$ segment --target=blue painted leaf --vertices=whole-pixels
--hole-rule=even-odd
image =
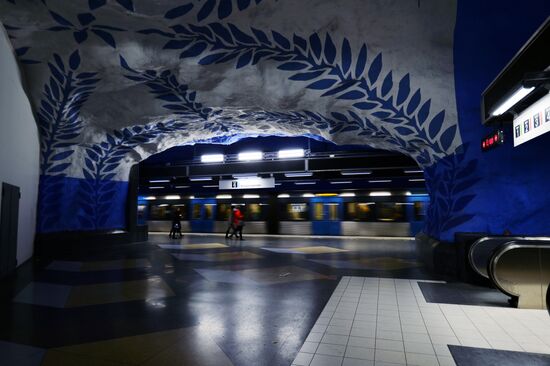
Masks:
[[[457,217],[455,217],[445,222],[445,223],[442,228],[442,230],[448,230],[456,227],[471,220],[474,216],[475,215],[467,214],[466,215],[462,215]]]
[[[98,74],[94,72],[83,72],[76,75],[77,80],[78,79],[85,79],[94,77],[94,76]]]
[[[293,38],[294,45],[298,46],[301,50],[306,51],[307,51],[307,41],[303,38],[295,34],[294,33]]]
[[[249,50],[246,52],[241,56],[239,58],[237,62],[236,67],[238,69],[243,67],[249,64],[251,60],[252,56],[253,50]]]
[[[72,163],[63,163],[54,166],[47,170],[49,171],[46,172],[51,173],[58,173],[63,171],[68,168],[71,164]]]
[[[117,31],[125,31],[125,29],[117,27],[106,25],[101,25],[98,24],[94,25],[94,28],[106,30]]]
[[[218,17],[219,19],[223,19],[231,15],[232,11],[232,0],[220,0],[220,4],[218,6]]]
[[[407,74],[400,80],[399,84],[396,102],[398,106],[404,103],[405,101],[408,97],[410,93],[410,78],[409,74]]]
[[[322,79],[317,81],[316,81],[308,85],[306,88],[310,89],[321,90],[327,89],[334,85],[337,81],[338,80],[330,79]]]
[[[239,10],[243,10],[247,8],[250,4],[250,0],[239,0],[237,1]]]
[[[181,6],[171,9],[165,13],[164,17],[167,19],[173,19],[177,18],[186,14],[193,8],[194,4],[192,3],[188,3]]]
[[[94,29],[90,30],[106,43],[111,46],[111,47],[116,48],[116,43],[113,37],[107,32],[102,30],[96,29]]]
[[[445,110],[443,110],[437,114],[431,121],[429,125],[429,134],[430,138],[434,139],[438,134],[440,131],[445,118]]]
[[[69,30],[72,28],[65,26],[53,26],[55,27],[50,27],[46,29],[49,31],[54,31],[56,32]]]
[[[351,65],[352,55],[352,53],[349,41],[345,38],[344,39],[342,45],[341,57],[342,59],[342,70],[345,75],[348,72]]]
[[[385,78],[382,85],[381,91],[381,95],[384,97],[387,95],[393,86],[392,73],[392,71],[390,71]]]
[[[392,115],[391,114],[390,112],[378,111],[371,114],[373,115],[373,116],[378,118],[383,119],[388,117]]]
[[[379,106],[379,104],[374,102],[359,102],[352,105],[355,107],[362,110],[370,110],[375,108]]]
[[[421,127],[422,127],[428,116],[430,111],[431,99],[428,99],[422,106],[419,111],[418,114],[418,121]]]
[[[420,90],[419,88],[413,95],[410,100],[406,109],[407,114],[411,114],[415,111],[419,104],[421,99],[421,95]]]
[[[407,136],[415,132],[409,128],[401,126],[399,126],[394,129],[401,135],[406,136]]]
[[[109,172],[110,172],[117,168],[120,165],[115,163],[116,164],[109,164],[104,166],[101,170],[101,171],[106,173]]]
[[[69,60],[69,64],[70,68],[74,71],[75,70],[79,67],[80,63],[80,58],[78,50],[75,50],[70,56]]]
[[[382,67],[382,56],[380,52],[375,58],[372,63],[369,69],[368,73],[368,77],[371,83],[372,84],[373,84],[377,81],[381,71]]]
[[[207,0],[200,10],[197,15],[197,19],[199,22],[203,20],[209,16],[213,10],[216,4],[216,0]]]
[[[77,15],[77,18],[79,22],[82,26],[86,26],[93,22],[96,19],[94,15],[90,13],[81,13]]]
[[[211,23],[209,26],[216,35],[230,44],[233,44],[233,38],[231,34],[222,24],[218,23]]]
[[[479,182],[481,180],[478,178],[472,178],[457,184],[451,188],[454,194],[458,194],[469,189]]]
[[[321,55],[322,46],[321,45],[321,41],[317,33],[313,33],[309,38],[311,49],[317,59],[319,59]]]
[[[324,70],[320,70],[318,71],[299,73],[295,74],[288,78],[291,80],[300,81],[305,81],[314,79],[321,75],[325,72]]]
[[[134,7],[133,2],[132,0],[116,0],[119,4],[129,11],[133,12],[134,11]]]
[[[58,153],[54,155],[50,158],[51,161],[55,161],[62,160],[70,156],[74,153],[74,150],[69,150],[64,152]]]
[[[356,63],[355,72],[355,77],[358,79],[362,76],[366,65],[367,57],[367,49],[366,45],[363,45],[360,50]]]
[[[55,79],[61,83],[64,83],[65,77],[53,64],[49,63],[48,62],[48,66],[52,74],[55,78]]]
[[[209,65],[215,63],[219,60],[227,55],[227,53],[223,52],[219,53],[217,53],[206,56],[201,59],[198,63],[202,65]]]
[[[267,45],[271,45],[271,42],[265,33],[261,30],[251,27],[251,29],[254,34],[258,40],[262,43]]]
[[[17,56],[19,57],[25,54],[29,49],[29,47],[22,47],[15,49],[16,55]]]
[[[184,51],[180,54],[180,58],[195,57],[201,54],[207,47],[208,46],[206,42],[198,42],[194,44],[191,47]]]
[[[73,33],[73,36],[76,42],[80,44],[81,43],[82,43],[88,38],[88,34],[87,31],[83,30],[79,31],[77,31]]]
[[[366,96],[363,92],[357,90],[353,90],[348,92],[347,92],[339,96],[337,99],[352,100],[360,99]]]
[[[336,48],[328,32],[326,35],[324,47],[324,53],[326,61],[330,64],[334,62],[336,55]]]
[[[348,122],[348,118],[344,114],[337,112],[332,112],[331,115],[336,119],[341,121]]]
[[[457,125],[452,125],[443,132],[440,138],[440,143],[443,150],[446,151],[449,149],[454,139],[456,133]]]
[[[245,44],[254,45],[256,44],[256,40],[242,31],[232,24],[228,24],[229,27],[235,39],[240,42]]]
[[[336,87],[333,88],[322,94],[323,97],[328,96],[334,95],[344,91],[344,90],[348,89],[354,85],[355,83],[355,81],[353,79],[352,81],[348,81],[341,83]]]
[[[273,38],[275,42],[283,48],[287,50],[290,49],[291,46],[289,41],[280,33],[275,31],[272,31]]]
[[[354,125],[352,126],[348,126],[344,128],[340,131],[341,133],[346,132],[354,131],[359,129],[359,127]]]
[[[308,64],[299,62],[287,62],[278,66],[277,68],[281,70],[293,71],[297,70],[301,70],[308,67]]]
[[[476,194],[470,194],[472,195],[468,195],[458,198],[455,202],[453,206],[453,211],[455,212],[462,211],[476,196]]]
[[[88,2],[90,10],[94,10],[106,4],[106,0],[89,0]]]
[[[173,38],[175,36],[171,33],[166,32],[156,29],[149,28],[149,29],[138,30],[137,33],[142,34],[158,34],[169,38]]]
[[[61,58],[58,54],[54,54],[53,56],[56,64],[60,71],[64,73],[65,73],[65,67],[62,59]]]
[[[49,11],[53,19],[59,24],[65,26],[73,27],[74,25],[69,21],[57,13],[54,12],[50,10],[51,11]]]

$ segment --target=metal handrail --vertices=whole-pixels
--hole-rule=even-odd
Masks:
[[[503,287],[497,279],[495,275],[496,268],[500,259],[501,259],[504,254],[512,250],[520,248],[523,249],[550,249],[550,238],[547,238],[548,244],[521,244],[521,241],[517,240],[513,240],[505,243],[498,247],[493,254],[490,261],[488,265],[488,271],[489,277],[494,285],[502,292],[507,295],[511,297],[517,297],[521,295],[519,294],[511,293]]]
[[[480,271],[479,270],[474,261],[474,253],[476,248],[486,241],[494,239],[503,239],[503,243],[500,244],[494,251],[498,250],[501,246],[511,241],[550,241],[550,237],[539,237],[517,236],[485,236],[476,240],[471,246],[468,252],[468,260],[471,267],[476,273],[485,278],[489,279],[489,275]],[[491,259],[492,255],[489,255],[488,262],[485,267],[486,269]]]

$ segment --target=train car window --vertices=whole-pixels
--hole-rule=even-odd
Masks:
[[[248,204],[246,207],[245,216],[245,220],[248,221],[262,221],[262,207],[257,203],[251,203],[253,204]]]
[[[347,202],[346,205],[345,216],[345,220],[350,221],[374,221],[375,217],[373,208],[375,204],[371,202],[367,203],[363,203]]]
[[[339,215],[338,211],[339,205],[338,203],[330,203],[326,204],[328,207],[328,220],[335,221],[339,220]]]
[[[188,215],[187,208],[186,204],[175,204],[177,205],[172,205],[172,214],[178,213],[180,217],[181,220],[188,220]]]
[[[169,204],[158,204],[154,205],[150,205],[150,219],[153,220],[171,220],[172,216],[172,212],[171,207]]]
[[[201,205],[196,203],[192,205],[192,218],[193,220],[197,220],[201,219]]]
[[[323,210],[323,203],[314,203],[313,210],[314,208],[314,220],[322,220],[324,219]]]
[[[415,221],[421,221],[425,220],[427,207],[426,202],[418,201],[419,202],[414,202],[414,217]]]
[[[205,210],[205,219],[208,220],[212,220],[214,219],[215,209],[216,204],[204,204]]]
[[[397,222],[401,221],[405,221],[405,205],[397,205],[392,202],[380,202],[376,204],[376,215],[378,221],[385,221],[392,222],[397,221]]]
[[[216,217],[218,221],[227,221],[229,218],[231,214],[231,205],[228,203],[221,203],[217,204],[217,212]]]
[[[305,221],[309,220],[308,215],[308,203],[289,203],[284,206],[287,209],[281,212],[283,220],[296,221]]]

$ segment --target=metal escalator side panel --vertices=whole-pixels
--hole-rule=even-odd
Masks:
[[[468,252],[468,260],[471,267],[476,273],[485,278],[489,279],[489,275],[487,270],[489,262],[496,249],[501,245],[507,242],[515,240],[526,240],[528,237],[499,236],[485,236],[475,241],[471,246]]]
[[[546,308],[545,293],[544,289],[550,281],[550,262],[546,258],[550,258],[550,244],[525,244],[533,241],[512,241],[504,244],[497,249],[491,259],[488,270],[490,278],[496,287],[501,291],[507,295],[518,299],[518,307],[523,308],[542,309]]]

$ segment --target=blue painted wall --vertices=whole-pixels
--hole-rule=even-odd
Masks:
[[[459,207],[466,221],[451,228],[427,229],[429,233],[445,240],[452,240],[455,231],[480,231],[500,235],[506,228],[513,233],[535,235],[550,234],[550,196],[547,189],[550,178],[550,162],[548,158],[550,133],[517,147],[513,147],[512,126],[505,126],[506,145],[482,154],[480,147],[481,138],[492,130],[481,125],[480,97],[482,92],[550,14],[550,1],[544,0],[515,1],[509,0],[501,1],[491,0],[487,1],[459,1],[454,49],[455,82],[460,131],[467,150],[457,163],[457,168],[467,175],[476,170],[471,179],[472,184],[463,191],[463,196],[472,197],[465,207]],[[445,170],[445,164],[454,159],[450,157],[439,163],[428,171],[427,176],[436,169]]]

